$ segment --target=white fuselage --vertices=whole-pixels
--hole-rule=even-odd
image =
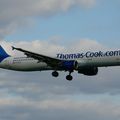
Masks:
[[[37,60],[33,59],[35,58],[21,57],[9,57],[5,59],[0,63],[0,68],[9,69],[9,70],[24,71],[36,71],[51,70],[55,70],[52,67],[48,66],[45,62],[41,62]],[[120,56],[107,56],[103,57],[93,57],[85,58],[87,57],[76,59],[74,60],[77,60],[78,64],[78,68],[81,67],[100,67],[115,66],[120,66]]]
[[[43,62],[37,62],[39,61],[32,58],[24,57],[9,57],[5,59],[0,63],[0,67],[6,69],[20,71],[38,71],[45,70],[49,70],[52,68],[48,66],[47,65],[47,64]]]

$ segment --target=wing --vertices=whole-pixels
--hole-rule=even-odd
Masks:
[[[40,62],[44,62],[55,70],[60,69],[60,70],[71,71],[77,70],[78,66],[78,62],[75,60],[62,60],[55,58],[54,58],[40,54],[39,54],[29,51],[19,48],[13,47],[12,45],[12,49],[15,50],[17,50],[22,52],[28,57],[34,58],[35,59],[39,61]]]
[[[28,57],[34,58],[35,59],[39,61],[40,62],[44,62],[48,64],[50,66],[55,68],[59,67],[57,66],[62,63],[62,60],[55,58],[54,58],[40,54],[39,54],[32,52],[19,48],[13,47],[12,45],[12,50],[17,50],[22,52]]]

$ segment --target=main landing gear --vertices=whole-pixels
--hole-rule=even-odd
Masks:
[[[71,75],[72,72],[69,72],[69,75],[66,76],[66,80],[71,81],[73,80],[73,77]],[[52,74],[53,77],[58,77],[59,75],[59,73],[57,71],[53,71]]]
[[[67,75],[66,78],[66,80],[71,81],[73,80],[73,77],[71,75]]]
[[[53,77],[58,77],[59,75],[60,74],[56,71],[53,71],[52,74]]]

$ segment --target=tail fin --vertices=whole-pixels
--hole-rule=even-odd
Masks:
[[[6,58],[11,56],[9,55],[8,55],[4,49],[3,50],[2,46],[0,46],[0,62],[1,62]]]

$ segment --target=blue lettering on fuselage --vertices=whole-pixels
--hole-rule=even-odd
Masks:
[[[57,54],[57,58],[59,59],[63,59],[67,60],[72,59],[87,58],[96,58],[100,57],[98,58],[103,57],[108,57],[117,56],[115,57],[120,56],[120,50],[116,51],[112,51],[102,52],[103,51],[93,52],[89,51],[85,53],[81,53],[71,54]]]

